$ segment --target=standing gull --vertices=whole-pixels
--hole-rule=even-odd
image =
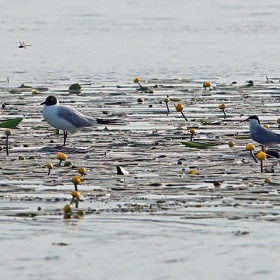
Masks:
[[[44,119],[46,120],[48,124],[57,129],[63,130],[64,134],[64,141],[63,146],[66,146],[67,132],[75,132],[83,128],[97,125],[96,119],[86,116],[74,109],[68,106],[60,105],[58,99],[54,96],[48,96],[45,101],[39,105],[45,105],[42,111]]]

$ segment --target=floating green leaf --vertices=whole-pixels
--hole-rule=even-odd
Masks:
[[[210,123],[203,119],[198,120],[200,121],[200,123],[207,125],[211,124]]]
[[[272,186],[279,187],[280,185],[280,183],[272,182],[268,183],[267,184]]]
[[[192,142],[180,142],[184,145],[188,147],[201,149],[205,149],[215,146],[219,145],[219,143],[213,142],[204,143],[191,141]]]
[[[12,119],[5,121],[1,123],[0,122],[0,127],[5,128],[16,128],[19,123],[24,119],[22,118],[15,118],[13,119]]]
[[[81,85],[78,83],[74,83],[76,84],[72,84],[69,88],[69,91],[80,91],[81,89]]]
[[[174,102],[178,102],[182,100],[178,98],[170,98],[170,101]]]

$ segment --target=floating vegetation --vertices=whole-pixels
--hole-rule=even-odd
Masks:
[[[75,83],[71,85],[70,85],[68,89],[70,92],[80,92],[82,87],[81,86],[79,83]]]
[[[196,141],[186,142],[185,141],[181,143],[187,147],[201,149],[206,149],[213,148],[213,146],[215,146],[219,145],[219,143],[207,142],[209,143],[197,142]]]
[[[0,127],[3,128],[16,128],[18,125],[23,119],[23,118],[18,117],[20,118],[16,118],[5,121],[0,123]]]
[[[274,80],[275,89],[269,89],[270,83],[254,81],[255,87],[248,87],[246,83],[230,84],[215,82],[215,88],[210,92],[201,87],[201,81],[181,79],[144,81],[148,89],[157,89],[152,93],[142,88],[141,98],[133,86],[117,86],[113,83],[99,85],[95,83],[82,84],[83,90],[76,96],[66,94],[69,86],[54,83],[46,85],[49,90],[56,93],[62,102],[98,120],[99,128],[85,128],[69,139],[69,147],[56,146],[57,136],[46,122],[42,121],[41,108],[33,105],[38,103],[36,93],[30,94],[35,89],[41,92],[37,87],[27,88],[16,88],[14,93],[10,92],[10,88],[0,88],[0,96],[3,118],[10,118],[4,125],[3,133],[2,170],[3,178],[1,182],[2,199],[21,202],[40,201],[40,211],[33,213],[38,216],[49,215],[58,215],[71,219],[81,217],[85,214],[100,214],[109,212],[122,213],[134,213],[138,212],[153,213],[169,211],[171,216],[174,210],[181,208],[180,214],[184,219],[215,218],[241,219],[246,216],[250,218],[261,217],[276,207],[278,202],[275,197],[280,193],[280,181],[277,157],[271,157],[272,150],[266,152],[265,167],[259,172],[261,160],[256,158],[253,144],[247,143],[250,138],[248,126],[240,121],[245,110],[255,112],[269,125],[271,130],[279,129],[277,118],[278,104],[275,100],[279,94],[280,81]],[[33,210],[29,209],[20,210],[12,205],[7,211],[0,210],[0,215],[16,215],[21,212],[29,219]],[[225,103],[232,108],[225,119],[217,106]],[[18,127],[15,133],[8,137],[9,145],[5,150],[6,140],[5,128],[11,129]],[[58,210],[43,206],[50,201],[60,205]],[[172,107],[175,112],[180,112],[185,119],[172,114]],[[248,207],[263,210],[247,213]],[[201,214],[193,214],[190,209],[199,209]],[[268,171],[271,181],[264,179]],[[219,211],[211,211],[212,207],[220,207]],[[105,112],[109,119],[102,119]],[[20,124],[22,113],[25,121]],[[84,209],[79,209],[78,204],[82,204]],[[175,106],[170,107],[170,102],[174,102]],[[224,205],[229,210],[226,214]],[[7,149],[10,155],[6,157]],[[138,100],[148,104],[136,102]]]

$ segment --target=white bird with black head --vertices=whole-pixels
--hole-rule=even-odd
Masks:
[[[66,146],[67,132],[75,132],[83,128],[97,125],[97,120],[91,117],[86,116],[74,109],[68,106],[60,105],[58,99],[54,96],[48,96],[45,101],[39,105],[45,105],[42,111],[44,119],[46,120],[48,124],[57,129],[63,130],[64,134],[64,141],[63,146]]]

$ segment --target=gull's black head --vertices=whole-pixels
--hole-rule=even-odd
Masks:
[[[251,116],[246,120],[250,122],[250,120],[256,120],[260,126],[260,122],[258,117],[254,115],[255,116]]]
[[[54,96],[48,96],[45,101],[40,104],[40,105],[44,105],[49,106],[58,104],[58,101],[56,97]]]

